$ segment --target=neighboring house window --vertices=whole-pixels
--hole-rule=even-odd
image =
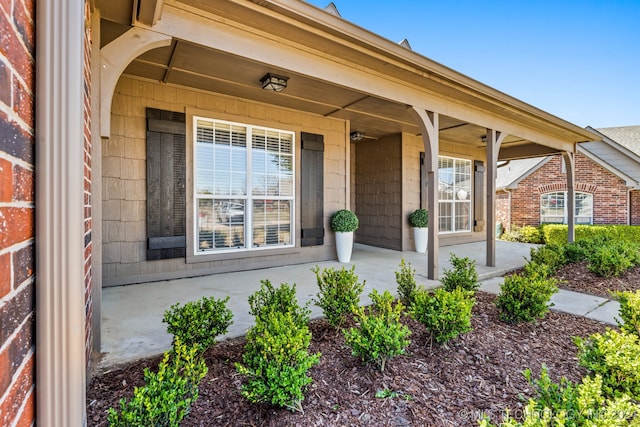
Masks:
[[[439,162],[439,184],[438,188],[439,208],[439,216],[438,220],[440,232],[466,232],[471,231],[471,196],[472,174],[472,162],[468,160],[445,157],[440,156],[438,160]]]
[[[541,223],[567,223],[567,192],[553,192],[541,195]],[[580,192],[575,192],[575,224],[592,224],[593,198],[592,194]]]
[[[293,245],[294,200],[294,133],[286,131],[194,117],[194,133],[196,140],[194,144],[194,197],[195,205],[197,254],[234,250],[242,250],[288,246]]]

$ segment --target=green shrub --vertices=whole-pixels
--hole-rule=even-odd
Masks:
[[[512,225],[509,230],[504,232],[501,237],[502,240],[525,243],[540,244],[545,244],[545,237],[542,231],[542,227],[530,226],[524,226],[520,227],[516,225]]]
[[[607,396],[619,396],[627,394],[636,400],[640,400],[640,339],[637,335],[624,331],[620,332],[610,329],[603,334],[593,334],[587,339],[573,338],[579,350],[578,354],[579,364],[589,370],[592,374],[601,376],[603,381],[602,389]]]
[[[449,292],[439,287],[434,293],[421,289],[415,293],[414,303],[411,309],[411,314],[413,318],[423,324],[431,333],[434,340],[438,343],[443,343],[471,330],[471,323],[472,309],[475,301],[471,293],[460,288],[456,288]]]
[[[333,214],[330,220],[330,226],[333,232],[351,232],[357,230],[359,225],[359,221],[355,213],[351,211],[346,209],[342,209]]]
[[[538,395],[530,399],[524,409],[521,423],[512,417],[509,410],[505,410],[506,415],[499,426],[504,427],[515,427],[580,426],[591,427],[638,426],[640,407],[627,395],[611,398],[604,395],[602,389],[602,379],[599,375],[595,377],[585,377],[580,384],[575,385],[563,378],[559,384],[554,383],[544,376],[541,380],[531,382],[537,389]],[[486,417],[480,421],[479,425],[483,427],[497,427],[498,425],[491,424],[490,419]]]
[[[587,240],[595,238],[599,239],[604,238],[616,241],[625,241],[640,244],[640,226],[635,225],[575,225],[575,241]],[[546,243],[561,244],[567,243],[567,239],[568,229],[567,225],[555,224],[544,224],[542,228]]]
[[[271,312],[290,312],[294,321],[301,326],[307,325],[309,321],[311,311],[308,307],[309,303],[302,307],[298,304],[296,297],[296,285],[289,286],[286,282],[282,284],[276,289],[269,280],[261,280],[261,288],[248,298],[250,309],[249,313],[258,319],[267,317]]]
[[[634,266],[633,255],[627,252],[628,245],[623,243],[617,243],[611,242],[605,245],[597,247],[589,257],[587,266],[588,270],[601,277],[605,278],[618,276],[625,271]]]
[[[243,364],[236,363],[236,370],[246,377],[240,393],[252,403],[264,403],[286,408],[293,411],[302,411],[302,405],[305,387],[312,382],[312,378],[308,375],[308,370],[319,362],[320,353],[310,355],[308,351],[311,335],[307,326],[300,324],[291,311],[270,311],[261,316],[256,318],[256,324],[248,331],[243,356]]]
[[[548,277],[550,272],[548,266],[530,262],[525,267],[525,271],[521,274],[516,274],[505,277],[504,282],[501,286],[501,291],[495,302],[500,312],[500,319],[507,323],[530,322],[543,317],[549,309],[550,298],[558,290],[557,285],[558,281],[554,278]]]
[[[111,407],[108,411],[108,422],[111,427],[131,427],[148,426],[177,427],[182,419],[188,414],[191,404],[197,400],[198,394],[198,384],[208,371],[204,360],[198,357],[200,349],[197,345],[189,348],[176,337],[173,351],[165,353],[156,373],[152,372],[147,368],[144,369],[145,386],[135,388],[133,398],[128,402],[124,398],[120,400],[120,412]]]
[[[410,334],[409,328],[399,321],[404,308],[400,301],[393,305],[394,297],[387,291],[379,295],[375,289],[369,295],[372,300],[372,306],[367,310],[361,307],[356,311],[357,327],[345,330],[345,341],[351,348],[354,356],[358,356],[365,362],[375,363],[382,372],[388,360],[397,355],[404,354],[405,349],[411,342],[407,339]]]
[[[429,217],[428,211],[425,209],[416,209],[410,214],[409,219],[410,225],[413,227],[425,228],[428,227]]]
[[[332,327],[336,328],[342,325],[347,315],[351,313],[359,306],[360,298],[364,288],[365,282],[359,283],[358,277],[355,273],[355,266],[348,270],[343,267],[339,271],[332,268],[328,268],[321,270],[317,266],[311,270],[315,273],[318,287],[320,291],[317,295],[315,304],[323,309],[323,312],[328,322]]]
[[[406,263],[404,259],[401,259],[400,267],[400,271],[396,271],[395,274],[398,294],[401,302],[407,307],[411,307],[417,286],[415,279],[415,270],[411,268],[411,263]]]
[[[570,264],[582,261],[586,259],[587,253],[586,249],[577,242],[571,242],[573,243],[568,243],[563,246],[561,245],[566,264]]]
[[[617,321],[618,325],[622,330],[636,335],[640,337],[640,289],[633,292],[629,291],[625,292],[617,292],[612,295],[620,301],[620,307],[619,314],[623,322]]]
[[[476,262],[475,260],[471,261],[468,257],[460,258],[452,253],[450,256],[450,261],[453,267],[453,270],[449,270],[445,269],[441,281],[445,290],[451,291],[457,288],[460,288],[466,291],[474,292],[479,288],[480,284],[478,280],[478,275],[475,268]]]
[[[552,275],[554,273],[566,263],[563,247],[559,245],[546,245],[530,249],[530,258],[531,262],[548,266]]]
[[[213,298],[208,298],[204,297],[200,300],[195,302],[189,302],[182,306],[179,303],[172,305],[170,310],[165,311],[162,322],[167,323],[167,332],[174,335],[174,339],[178,339],[188,347],[199,346],[202,353],[214,344],[217,336],[225,334],[232,321],[233,314],[226,306],[230,298],[217,300]]]

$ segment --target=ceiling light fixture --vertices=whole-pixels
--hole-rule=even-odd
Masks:
[[[357,141],[361,140],[365,138],[365,133],[360,131],[353,131],[351,132],[350,133],[350,140],[353,141]]]
[[[287,86],[288,77],[281,76],[269,73],[268,72],[265,76],[260,79],[261,84],[263,89],[268,90],[272,90],[276,92],[280,92],[286,88]]]

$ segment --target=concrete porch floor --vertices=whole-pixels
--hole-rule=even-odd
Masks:
[[[125,286],[104,288],[102,292],[102,351],[96,367],[106,367],[149,356],[159,354],[171,348],[171,337],[166,331],[166,324],[162,323],[164,312],[177,302],[182,304],[200,299],[204,296],[219,298],[231,297],[228,306],[235,316],[227,334],[219,339],[243,336],[254,321],[249,312],[248,297],[260,287],[260,280],[267,279],[276,286],[282,283],[296,284],[297,295],[300,305],[313,300],[318,291],[315,276],[311,269],[317,265],[321,268],[333,267],[337,268],[355,266],[355,273],[366,282],[361,300],[362,304],[370,303],[368,295],[374,288],[380,291],[388,290],[395,295],[397,286],[394,276],[403,257],[416,271],[416,282],[428,288],[438,287],[441,283],[426,279],[426,255],[413,252],[403,252],[355,244],[351,264],[342,264],[335,261],[301,264],[263,269]],[[471,243],[441,247],[439,253],[439,269],[441,277],[445,269],[451,269],[449,261],[450,253],[476,260],[476,268],[481,280],[503,275],[507,272],[522,267],[526,262],[532,245],[500,241],[496,241],[496,267],[485,266],[486,243],[482,242]],[[312,318],[322,316],[321,309],[311,302]]]

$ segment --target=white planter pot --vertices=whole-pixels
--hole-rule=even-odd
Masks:
[[[414,227],[414,240],[415,244],[416,252],[421,253],[425,253],[427,249],[428,239],[428,227]]]
[[[338,261],[342,263],[346,263],[350,262],[352,252],[353,244],[353,232],[336,232],[336,246]]]

